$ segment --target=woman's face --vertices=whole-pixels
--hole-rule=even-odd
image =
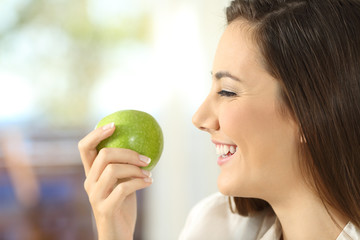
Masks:
[[[259,50],[251,38],[251,31],[245,22],[238,21],[230,24],[226,29],[219,43],[215,56],[212,73],[212,87],[208,96],[193,117],[193,123],[200,129],[208,132],[219,154],[218,163],[221,170],[218,179],[218,187],[223,194],[244,197],[253,197],[265,199],[286,190],[287,187],[291,187],[298,182],[300,176],[297,157],[298,129],[294,121],[280,111],[280,87],[278,81],[267,72],[262,64]]]

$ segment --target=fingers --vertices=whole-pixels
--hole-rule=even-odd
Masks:
[[[151,173],[137,166],[124,164],[109,164],[105,169],[96,183],[90,183],[86,178],[84,185],[86,191],[89,197],[90,202],[94,210],[102,213],[100,214],[106,215],[122,207],[126,199],[137,190],[150,186],[152,183]]]
[[[90,169],[89,169],[87,177],[84,183],[84,187],[87,192],[92,203],[95,203],[105,199],[113,191],[115,184],[120,183],[126,186],[136,178],[143,178],[143,185],[134,188],[130,186],[130,187],[125,189],[136,191],[140,187],[145,187],[149,185],[150,179],[150,173],[141,169],[140,167],[147,166],[150,162],[149,158],[138,154],[137,152],[128,149],[114,148],[103,148],[96,157]],[[127,190],[125,194],[130,194]]]
[[[88,191],[92,193],[91,195],[92,201],[96,202],[104,199],[109,196],[116,186],[121,185],[128,186],[129,184],[128,182],[135,182],[131,180],[140,179],[144,183],[140,186],[146,187],[146,182],[151,182],[149,178],[151,177],[150,172],[143,170],[136,166],[131,165],[117,164],[108,164],[99,179],[95,184],[90,184],[86,186]],[[124,197],[137,190],[133,188],[131,183],[130,187],[126,187],[127,191],[123,191]]]
[[[107,138],[112,135],[115,129],[114,123],[111,123],[96,129],[91,132],[86,136],[78,143],[78,147],[83,164],[84,166],[86,176],[87,175],[97,154],[96,146],[103,140]]]
[[[125,164],[134,165],[139,167],[143,167],[148,165],[151,161],[148,157],[140,155],[136,152],[128,149],[114,148],[104,148],[100,150],[100,151],[95,160],[88,173],[88,178],[90,182],[96,182],[99,178],[103,171],[104,171],[105,167],[112,163]]]
[[[142,189],[151,185],[152,183],[152,178],[135,178],[120,184],[115,187],[106,200],[110,206],[119,206],[118,202],[123,202],[125,198],[135,191]]]

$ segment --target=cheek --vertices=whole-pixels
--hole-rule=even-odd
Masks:
[[[235,103],[231,104],[227,104],[227,106],[221,109],[219,116],[219,121],[221,132],[223,133],[235,143],[241,150],[242,155],[247,152],[247,148],[246,139],[248,134],[246,133],[249,129],[248,123],[250,118],[251,118],[247,112],[246,114],[246,109],[238,104]]]
[[[243,154],[247,153],[250,144],[254,146],[264,144],[269,134],[272,135],[272,130],[275,126],[277,121],[275,114],[274,105],[264,102],[251,102],[251,99],[247,100],[243,99],[236,102],[231,102],[222,108],[219,117],[220,126],[222,131],[240,147]]]
[[[264,191],[263,186],[267,189],[274,185],[288,181],[296,175],[297,168],[294,168],[294,160],[296,161],[297,152],[296,147],[296,125],[289,120],[282,117],[276,108],[276,103],[247,101],[244,100],[240,102],[228,103],[219,113],[219,120],[221,131],[233,141],[239,148],[239,154],[237,159],[227,168],[223,167],[218,182],[219,189],[224,192],[246,196],[256,195],[259,192]]]
[[[223,108],[222,112],[219,115],[219,120],[221,131],[233,141],[239,148],[239,154],[244,161],[240,164],[250,173],[253,173],[267,169],[275,170],[279,168],[287,167],[291,158],[295,157],[297,152],[296,143],[296,125],[287,119],[279,114],[275,103],[262,101],[260,102],[248,101],[244,101],[235,103],[228,103],[228,106]]]

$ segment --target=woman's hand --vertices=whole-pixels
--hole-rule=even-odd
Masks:
[[[141,169],[140,167],[146,166],[150,163],[150,159],[131,150],[116,148],[104,148],[98,153],[96,149],[99,142],[112,135],[115,129],[114,124],[109,124],[105,126],[94,130],[81,140],[78,145],[83,164],[85,169],[86,179],[84,183],[84,187],[87,193],[94,213],[99,237],[99,240],[123,240],[132,239],[135,227],[136,217],[136,198],[135,191],[149,186],[153,182],[149,172]]]

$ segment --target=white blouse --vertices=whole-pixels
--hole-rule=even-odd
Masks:
[[[191,211],[187,219],[184,227],[180,235],[179,240],[247,240],[279,240],[281,236],[281,226],[276,216],[271,210],[265,210],[255,216],[247,217],[232,213],[229,207],[228,197],[223,195],[220,193],[216,193],[198,203]],[[336,240],[360,240],[360,229],[356,228],[350,221],[343,230]]]

